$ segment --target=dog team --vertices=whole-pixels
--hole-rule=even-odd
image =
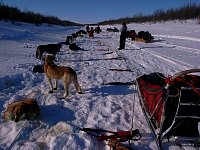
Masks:
[[[88,33],[89,38],[94,37],[94,31],[92,26],[90,30],[86,28],[87,30],[87,32],[83,30],[80,30],[75,33],[72,33],[72,35],[67,37],[65,41],[66,42],[62,42],[55,44],[39,45],[36,50],[36,58],[42,60],[42,57],[44,53],[47,53],[51,55],[46,55],[44,59],[43,57],[44,64],[42,66],[38,65],[34,66],[33,71],[34,73],[38,72],[39,73],[44,73],[49,85],[50,89],[49,93],[53,93],[54,90],[57,90],[58,80],[60,79],[62,80],[65,92],[63,98],[66,98],[68,95],[68,90],[71,83],[73,83],[77,92],[81,95],[82,91],[80,84],[78,83],[77,74],[71,67],[59,66],[58,66],[54,63],[56,56],[56,55],[60,50],[62,46],[62,44],[69,45],[69,49],[74,51],[79,50],[83,50],[74,43],[72,42],[79,36],[81,36]],[[98,25],[98,32],[96,31],[98,33],[100,33],[100,29]],[[54,81],[54,87],[53,84],[53,79]]]
[[[82,95],[82,90],[80,85],[78,81],[77,74],[73,68],[65,66],[59,66],[55,64],[56,55],[57,55],[60,50],[62,46],[62,44],[69,45],[69,49],[74,51],[82,49],[79,47],[74,43],[73,42],[78,36],[82,36],[84,34],[88,34],[89,38],[93,37],[95,36],[90,34],[94,34],[92,26],[91,28],[92,29],[87,32],[83,30],[78,31],[70,36],[67,36],[65,42],[54,44],[39,45],[36,50],[36,58],[41,60],[44,61],[43,65],[37,65],[33,67],[33,72],[36,73],[44,73],[45,77],[48,82],[50,88],[49,93],[53,93],[58,87],[58,80],[62,80],[64,88],[64,94],[62,98],[64,99],[68,97],[69,91],[69,86],[73,83],[77,92]],[[8,105],[6,109],[3,114],[3,117],[8,120],[12,120],[16,122],[26,119],[28,120],[36,117],[40,114],[40,110],[39,105],[38,105],[36,100],[34,99],[24,98],[26,99],[18,100]],[[48,54],[44,58],[44,53]],[[53,82],[54,80],[54,84],[53,86]]]
[[[58,80],[60,79],[62,80],[65,92],[63,98],[66,98],[68,95],[68,90],[71,83],[74,83],[76,89],[78,93],[82,94],[82,91],[77,79],[77,75],[75,71],[70,67],[61,66],[57,66],[54,62],[56,57],[56,55],[60,50],[63,44],[69,45],[69,48],[72,50],[78,50],[82,48],[77,47],[75,43],[72,43],[76,38],[79,35],[84,34],[86,33],[81,30],[77,33],[79,34],[73,33],[71,36],[67,36],[66,41],[64,42],[59,43],[55,44],[39,45],[36,50],[36,58],[41,60],[44,53],[50,54],[51,55],[46,55],[44,59],[43,58],[44,64],[41,66],[38,65],[34,66],[33,71],[34,73],[38,72],[39,73],[44,73],[49,85],[50,89],[49,93],[53,93],[54,90],[57,90]],[[54,79],[54,87],[52,83]]]

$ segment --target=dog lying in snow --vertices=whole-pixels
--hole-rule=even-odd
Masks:
[[[73,43],[69,45],[70,50],[76,51],[77,50],[81,50],[83,49],[79,47],[75,44],[77,43]]]
[[[13,120],[13,121],[17,122],[21,120],[28,119],[28,120],[36,117],[40,114],[40,109],[38,105],[36,100],[34,99],[21,99],[23,100],[19,100],[8,105],[6,109],[3,114],[4,118],[9,120]]]
[[[76,40],[77,36],[76,33],[72,33],[71,37],[72,35],[72,39],[73,41]]]
[[[64,44],[69,45],[73,42],[73,40],[72,36],[67,36],[66,40],[65,40]]]
[[[53,93],[53,90],[57,90],[57,87],[58,79],[62,79],[63,81],[64,88],[65,92],[64,97],[65,99],[68,95],[68,89],[71,83],[73,82],[75,86],[77,92],[80,94],[82,93],[82,91],[77,79],[77,75],[75,71],[70,67],[59,66],[55,65],[53,60],[54,60],[53,56],[49,55],[48,54],[45,58],[44,68],[44,72],[49,84],[50,88],[50,89],[49,93]],[[52,83],[51,79],[55,79],[55,87],[54,89]]]

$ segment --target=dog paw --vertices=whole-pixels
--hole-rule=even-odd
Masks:
[[[54,90],[57,90],[57,88],[54,88]]]
[[[83,94],[83,92],[81,91],[79,92],[77,93],[79,94]]]
[[[53,91],[49,91],[49,93],[53,93]]]

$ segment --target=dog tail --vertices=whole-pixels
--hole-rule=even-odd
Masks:
[[[77,73],[71,68],[71,71],[74,76],[73,77],[73,81],[76,91],[80,94],[82,94],[82,89],[78,81]]]

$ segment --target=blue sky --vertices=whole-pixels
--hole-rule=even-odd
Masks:
[[[124,17],[131,17],[140,13],[145,14],[143,15],[152,14],[156,10],[160,9],[164,10],[172,8],[177,8],[184,5],[189,3],[193,3],[200,4],[200,0],[0,0],[4,4],[11,6],[16,7],[23,11],[28,10],[46,15],[55,16],[59,18],[59,19],[71,21],[81,23],[96,23],[102,21],[113,19],[116,19]]]

